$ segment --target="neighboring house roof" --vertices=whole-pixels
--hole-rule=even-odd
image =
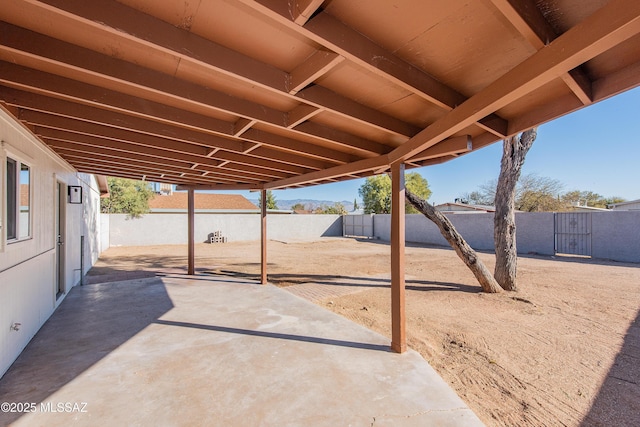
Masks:
[[[604,211],[609,212],[610,210],[609,209],[593,207],[585,206],[573,206],[572,208],[571,206],[571,211],[576,212],[589,212]]]
[[[254,211],[258,209],[257,206],[252,203],[242,195],[230,194],[195,193],[194,201],[196,210],[249,210]],[[151,212],[156,212],[182,210],[187,211],[187,192],[176,192],[170,195],[157,195],[149,201],[149,205]]]
[[[626,206],[640,204],[640,199],[630,201],[617,203],[607,205],[609,209],[615,209],[620,207],[624,208]]]
[[[20,184],[20,195],[19,193],[20,199],[20,206],[28,206],[30,205],[30,201],[29,184]]]
[[[472,213],[470,212],[478,213],[495,212],[495,207],[491,206],[479,205],[466,204],[462,203],[449,202],[434,206],[435,209],[442,212],[455,213]]]

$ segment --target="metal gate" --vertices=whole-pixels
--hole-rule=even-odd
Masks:
[[[559,254],[569,254],[576,255],[591,256],[592,252],[591,236],[592,222],[591,213],[578,213],[570,212],[568,213],[556,213],[554,217],[555,252]]]
[[[343,215],[343,236],[355,236],[374,237],[373,215]]]

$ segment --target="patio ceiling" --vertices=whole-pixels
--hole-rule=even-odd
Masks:
[[[407,168],[442,163],[640,84],[640,3],[636,0],[326,0],[184,0],[178,1],[132,0],[113,1],[95,0],[10,0],[0,7],[0,103],[44,142],[79,171],[213,189],[274,189],[333,182],[387,171],[391,164],[405,163]]]

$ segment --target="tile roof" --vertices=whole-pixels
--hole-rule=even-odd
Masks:
[[[256,210],[257,206],[241,195],[234,194],[195,193],[195,209],[222,210]],[[177,192],[170,195],[157,195],[149,201],[149,206],[151,210],[168,209],[187,209],[187,192]]]

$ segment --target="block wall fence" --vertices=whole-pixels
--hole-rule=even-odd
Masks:
[[[267,216],[268,239],[285,241],[310,240],[328,236],[341,236],[352,233],[345,232],[348,224],[373,224],[358,230],[366,230],[366,236],[390,242],[390,215],[296,215],[271,214]],[[187,244],[187,214],[149,214],[137,219],[131,219],[122,214],[112,214],[103,219],[102,229],[110,231],[101,240],[112,246],[125,246],[179,244]],[[592,258],[607,259],[616,261],[640,263],[640,212],[632,211],[592,212]],[[260,239],[260,218],[258,214],[223,214],[195,213],[195,242],[208,242],[210,233],[218,231],[229,241],[248,241]],[[555,255],[554,212],[516,213],[518,253],[522,254]],[[456,228],[475,250],[493,251],[493,213],[480,214],[449,214],[449,218]],[[406,241],[410,242],[449,246],[433,223],[420,214],[406,215]]]

